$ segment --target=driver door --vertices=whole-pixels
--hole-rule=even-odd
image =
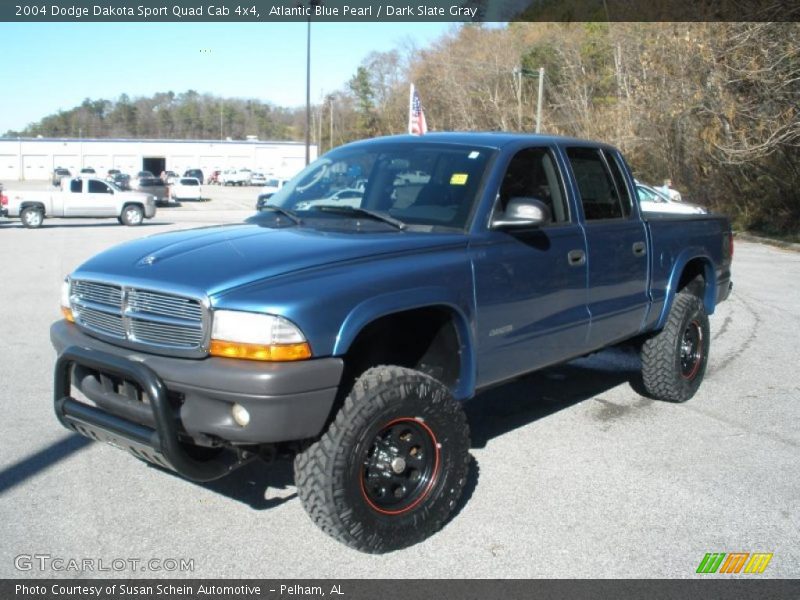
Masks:
[[[542,226],[528,229],[490,229],[471,244],[475,277],[479,358],[478,386],[483,386],[510,378],[543,366],[579,355],[584,351],[589,328],[586,289],[587,267],[585,238],[577,219],[570,213],[567,195],[554,151],[546,147],[530,147],[520,151],[511,159],[497,197],[493,220],[502,216],[505,206],[511,198],[536,198],[550,209],[551,221]]]

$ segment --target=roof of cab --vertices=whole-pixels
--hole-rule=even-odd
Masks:
[[[499,149],[505,146],[523,144],[574,145],[590,145],[604,147],[611,147],[610,144],[582,139],[553,135],[501,132],[431,132],[421,136],[413,135],[398,135],[366,139],[347,144],[348,147],[378,143],[412,143],[438,143],[480,146]]]

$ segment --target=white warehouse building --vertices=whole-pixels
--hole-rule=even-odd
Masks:
[[[206,177],[215,170],[248,168],[283,177],[291,176],[305,166],[305,144],[301,142],[247,140],[243,141],[194,140],[104,139],[44,138],[0,138],[0,182],[24,180],[49,180],[55,168],[66,168],[76,175],[82,168],[91,167],[101,176],[113,168],[132,175],[142,170],[150,171],[157,176],[163,171],[170,170],[182,174],[188,169],[201,169]],[[310,149],[311,161],[317,157],[317,147],[313,144]]]

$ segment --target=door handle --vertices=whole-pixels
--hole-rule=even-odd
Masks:
[[[582,250],[572,250],[568,252],[568,261],[570,266],[583,266],[586,262],[586,253]]]
[[[645,256],[647,252],[646,246],[645,242],[640,241],[633,243],[632,248],[633,254],[636,256]]]

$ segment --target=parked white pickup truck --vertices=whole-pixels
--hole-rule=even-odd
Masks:
[[[6,205],[5,209],[8,217],[19,217],[24,227],[37,228],[41,226],[45,217],[116,217],[120,223],[129,226],[140,225],[145,218],[152,218],[156,212],[156,196],[139,192],[124,191],[112,183],[96,178],[79,177],[72,179],[62,179],[60,192],[19,190],[8,190],[4,192]]]

